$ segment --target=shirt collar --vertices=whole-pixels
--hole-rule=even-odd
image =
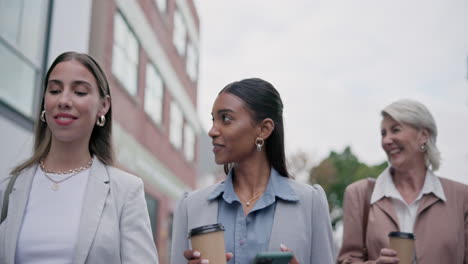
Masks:
[[[285,177],[281,175],[273,168],[271,168],[269,180],[265,191],[262,198],[265,199],[266,204],[267,202],[274,201],[276,197],[277,197],[283,200],[295,202],[299,201],[299,197],[290,185],[289,182],[289,178]],[[233,169],[231,169],[228,174],[226,180],[217,185],[215,189],[211,192],[207,199],[208,200],[213,200],[218,198],[221,194],[223,198],[227,203],[231,203],[234,201],[239,201],[236,194],[234,190],[232,178],[233,174]]]
[[[394,184],[390,173],[390,169],[388,166],[381,174],[376,181],[374,190],[371,197],[371,205],[384,197],[394,198],[402,200],[401,195]],[[441,200],[446,201],[446,197],[441,184],[440,180],[432,171],[428,169],[426,173],[425,181],[422,189],[416,200],[419,200],[425,194],[433,193],[435,195]]]
[[[427,170],[425,183],[422,190],[422,194],[432,193],[445,202],[446,201],[446,197],[440,180],[431,170]]]

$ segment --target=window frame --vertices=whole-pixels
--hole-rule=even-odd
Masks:
[[[184,118],[183,113],[178,104],[178,103],[173,100],[171,103],[170,108],[170,120],[169,135],[169,139],[171,143],[176,149],[181,150],[182,150],[183,146],[183,130]]]
[[[172,41],[176,49],[178,54],[183,57],[186,55],[188,32],[187,25],[185,19],[183,15],[179,10],[178,8],[174,11],[173,26],[173,34]],[[182,37],[184,39],[178,39]]]
[[[139,57],[140,47],[139,40],[131,27],[121,12],[117,10],[114,15],[114,26],[112,50],[112,57],[111,70],[113,75],[119,82],[122,88],[132,96],[136,97],[139,89],[138,84]],[[120,36],[118,32],[119,28],[125,36]],[[130,68],[129,64],[135,66]],[[124,27],[120,28],[119,24]],[[129,77],[129,70],[131,75]],[[119,19],[122,22],[118,22]],[[135,50],[129,50],[133,48]]]
[[[164,95],[165,91],[164,86],[164,81],[161,75],[154,64],[149,61],[146,66],[145,94],[144,103],[144,108],[146,113],[148,114],[152,121],[158,125],[162,125],[163,121],[164,113]],[[160,91],[155,91],[156,96],[152,96],[153,94],[151,91],[155,89]],[[150,106],[159,108],[157,110],[153,110],[153,108],[147,108]],[[156,105],[154,105],[155,100],[157,101]],[[153,79],[150,77],[154,75]]]

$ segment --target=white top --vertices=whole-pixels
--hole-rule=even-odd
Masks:
[[[431,170],[427,170],[423,187],[415,200],[411,204],[407,204],[397,189],[389,172],[388,168],[376,181],[375,187],[371,197],[371,204],[375,203],[383,197],[387,197],[391,198],[398,218],[399,227],[401,232],[413,233],[414,224],[416,219],[418,208],[423,195],[432,193],[444,201],[447,201],[439,178],[433,174]]]
[[[57,190],[52,189],[53,182],[47,178],[39,166],[35,173],[19,235],[16,250],[15,259],[15,263],[20,264],[26,264],[30,263],[39,264],[58,264],[71,263],[74,256],[74,252],[77,241],[80,219],[82,205],[90,169],[85,170],[58,184],[59,186]],[[47,175],[56,181],[64,179],[72,174],[48,174]]]

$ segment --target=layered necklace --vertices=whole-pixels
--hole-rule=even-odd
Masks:
[[[44,174],[47,178],[49,180],[52,182],[51,188],[54,192],[55,191],[59,190],[60,186],[59,184],[71,178],[81,172],[91,167],[93,163],[93,158],[91,158],[87,163],[87,164],[78,168],[68,170],[64,171],[53,171],[46,169],[44,163],[44,159],[40,160],[40,166]],[[60,175],[71,174],[66,177],[60,180],[56,180],[51,177],[47,174],[58,174]]]

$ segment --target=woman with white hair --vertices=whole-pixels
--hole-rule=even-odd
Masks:
[[[426,107],[417,101],[409,100],[399,100],[382,109],[381,136],[381,144],[388,158],[389,166],[374,182],[365,178],[346,187],[344,203],[344,227],[343,242],[337,263],[399,263],[397,252],[389,248],[389,233],[395,231],[415,234],[415,257],[412,263],[437,264],[445,263],[458,264],[468,264],[468,186],[436,176],[434,172],[440,167],[440,153],[436,145],[437,128],[433,117]]]

